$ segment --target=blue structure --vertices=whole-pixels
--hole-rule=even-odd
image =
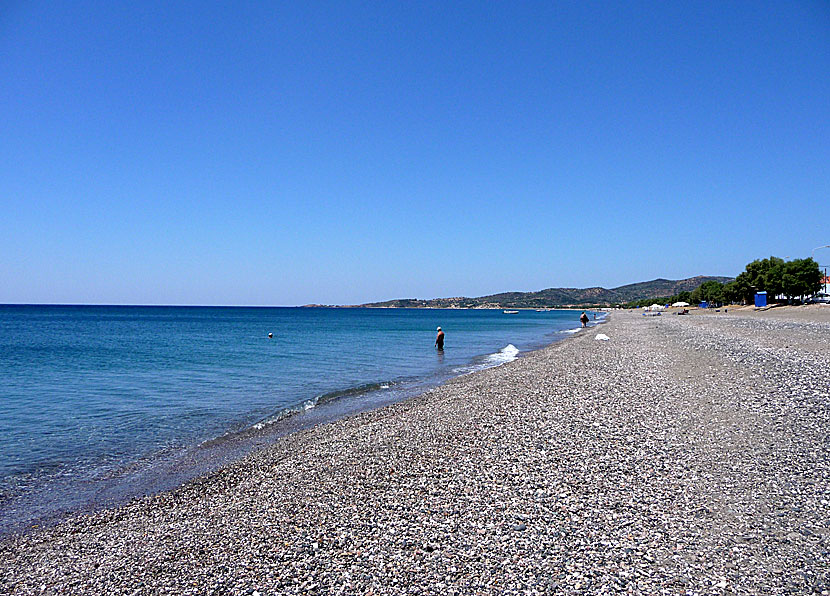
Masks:
[[[707,301],[703,301],[699,303],[699,308],[704,308],[702,309],[708,308],[708,303]]]
[[[758,308],[767,306],[767,291],[761,292],[756,292],[755,297],[755,307]]]

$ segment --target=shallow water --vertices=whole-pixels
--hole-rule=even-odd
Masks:
[[[579,311],[523,311],[510,315],[492,310],[51,306],[0,306],[0,511],[0,532],[61,512],[164,489],[294,429],[400,400],[448,378],[515,359],[519,353],[550,343],[578,326]],[[437,325],[447,333],[444,353],[436,352],[433,345]]]

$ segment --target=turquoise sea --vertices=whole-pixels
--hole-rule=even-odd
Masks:
[[[512,360],[523,353],[560,339],[579,327],[579,311],[520,311],[517,315],[488,310],[69,306],[0,306],[0,534],[54,519],[65,513],[116,503],[133,496],[170,488],[289,432],[409,397],[452,377]],[[447,333],[444,353],[437,352],[432,344],[439,324]]]

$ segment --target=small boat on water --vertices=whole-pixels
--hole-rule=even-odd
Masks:
[[[516,310],[504,310],[503,313],[506,314],[518,314],[518,311]]]

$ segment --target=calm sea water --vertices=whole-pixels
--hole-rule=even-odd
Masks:
[[[511,315],[489,310],[49,306],[0,306],[0,533],[65,512],[165,488],[291,430],[405,398],[450,377],[511,360],[520,353],[554,341],[579,326],[577,311],[524,311]],[[446,331],[445,352],[437,353],[433,345],[437,325]]]

